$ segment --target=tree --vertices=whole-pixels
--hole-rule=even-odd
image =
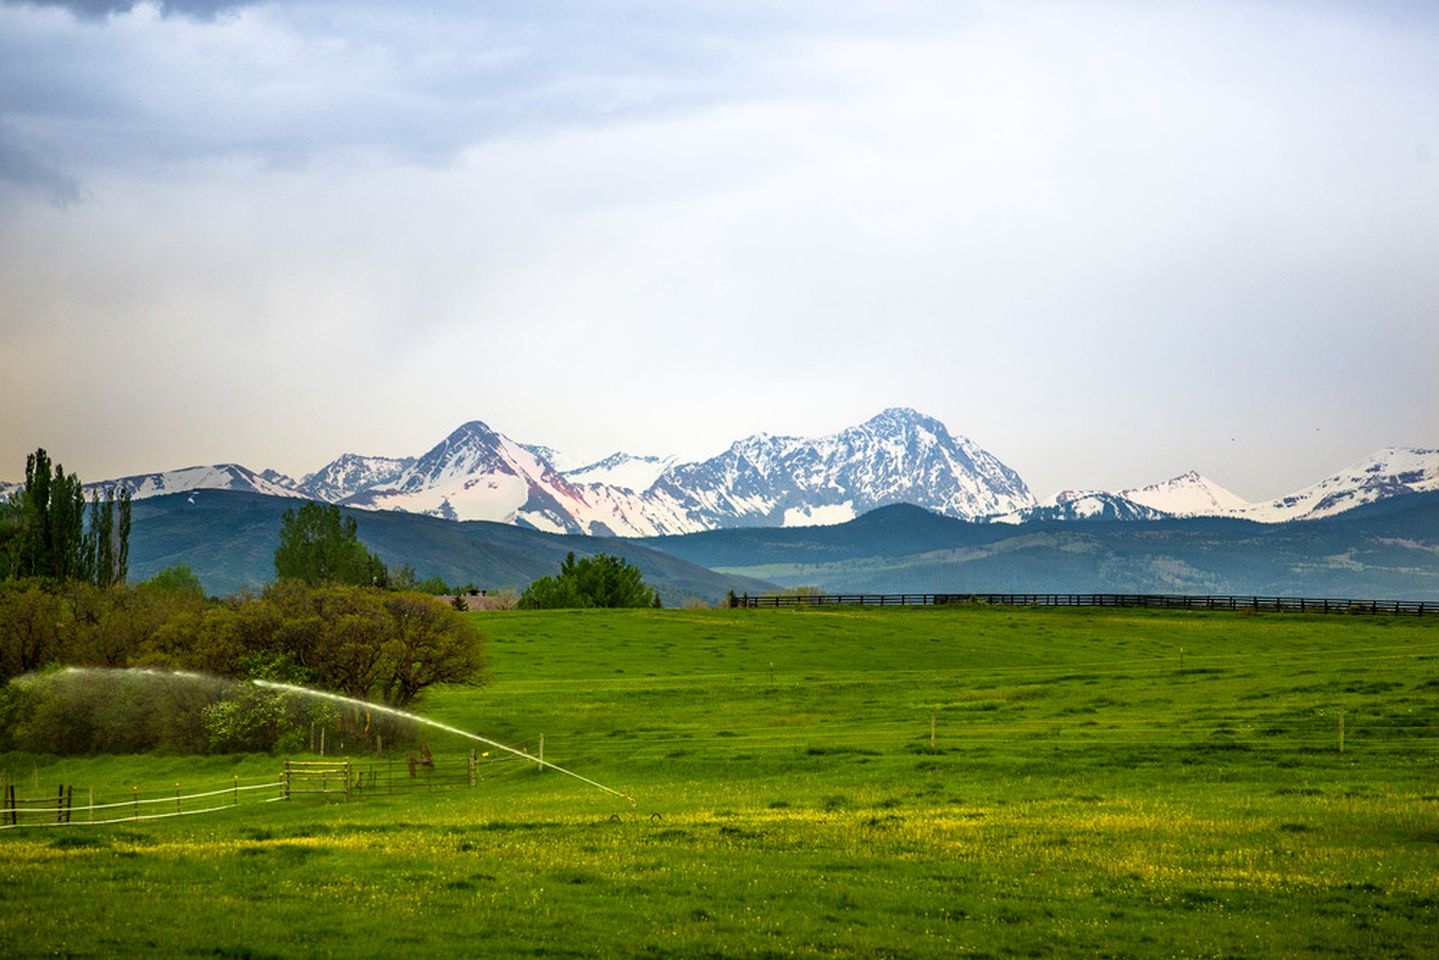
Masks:
[[[382,561],[358,541],[356,520],[342,516],[338,506],[309,501],[296,510],[287,510],[282,518],[279,547],[273,556],[277,578],[299,580],[311,586],[338,584],[358,586],[385,586],[388,582],[388,570]]]
[[[0,585],[0,682],[37,670],[53,661],[59,653],[68,619],[61,598],[54,592],[54,584],[32,579],[26,582]]]
[[[162,570],[139,586],[142,591],[183,598],[194,601],[203,601],[205,597],[203,584],[187,565],[181,564]]]
[[[75,474],[66,474],[60,465],[53,465],[46,451],[42,447],[27,457],[24,487],[20,494],[18,559],[11,575],[18,577],[47,577],[57,579],[88,579],[90,562],[84,528],[85,505],[82,487]]]
[[[111,487],[106,490],[102,502],[98,492],[92,492],[89,528],[86,533],[84,550],[90,575],[88,579],[97,586],[105,587],[124,582],[127,574],[128,558],[128,540],[131,524],[131,494],[127,488]]]
[[[273,584],[255,604],[265,604],[275,612],[269,636],[255,636],[246,642],[251,648],[285,653],[324,687],[355,697],[402,707],[412,702],[426,687],[436,683],[479,683],[483,672],[483,638],[470,622],[435,597],[414,593],[370,591],[340,586],[310,589],[292,581]]]
[[[563,562],[558,576],[541,578],[531,583],[519,600],[521,608],[540,609],[606,607],[648,607],[656,604],[657,594],[644,580],[639,568],[620,557],[602,554],[577,559],[571,551]]]
[[[0,507],[0,577],[11,579],[34,577],[86,581],[102,587],[124,582],[127,570],[128,541],[131,525],[129,490],[107,490],[102,504],[98,492],[91,496],[88,530],[83,486],[75,474],[66,474],[61,465],[53,464],[43,447],[27,457],[24,487]]]

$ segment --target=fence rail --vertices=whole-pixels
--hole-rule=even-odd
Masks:
[[[241,794],[259,790],[277,794],[283,787],[282,781],[273,779],[251,784],[242,784],[236,776],[229,784],[195,792],[184,792],[179,784],[159,795],[142,795],[138,787],[132,788],[129,796],[117,800],[97,801],[93,790],[76,802],[74,786],[62,785],[53,796],[38,798],[17,797],[15,784],[6,785],[0,804],[0,829],[30,826],[81,825],[98,825],[167,818],[213,812],[232,808],[240,803]]]
[[[64,785],[39,797],[19,797],[14,783],[0,784],[0,830],[28,827],[116,824],[219,812],[239,806],[251,791],[265,791],[264,801],[290,800],[301,795],[327,795],[345,800],[361,797],[476,787],[482,782],[532,767],[528,760],[517,757],[491,757],[473,750],[461,756],[433,756],[427,750],[419,756],[370,760],[344,758],[321,760],[285,760],[279,776],[243,784],[237,775],[227,784],[187,792],[178,782],[172,790],[142,792],[138,785],[118,799],[97,799],[95,792]]]
[[[923,606],[961,604],[980,604],[1022,606],[1175,609],[1342,614],[1378,614],[1424,616],[1439,615],[1439,602],[1423,601],[1219,595],[1077,593],[905,593],[887,594],[744,595],[732,597],[731,606],[750,608],[846,605],[875,606]]]

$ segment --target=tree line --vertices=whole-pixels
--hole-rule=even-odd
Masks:
[[[92,494],[87,508],[80,480],[52,463],[43,448],[27,458],[25,486],[0,507],[0,725],[0,748],[52,752],[154,749],[217,751],[297,748],[307,723],[331,723],[353,742],[376,740],[394,724],[295,698],[245,681],[263,680],[332,691],[367,702],[406,707],[434,683],[481,683],[484,675],[483,639],[471,620],[424,591],[444,583],[418,581],[409,567],[391,570],[358,539],[358,524],[334,505],[308,502],[283,514],[274,556],[275,580],[262,590],[223,598],[206,597],[202,584],[186,566],[171,568],[140,584],[127,583],[130,496],[124,489]],[[527,588],[518,605],[531,608],[660,606],[658,596],[631,562],[606,554],[578,558],[570,552],[556,575],[538,578]],[[217,683],[156,683],[176,671],[217,679]]]
[[[275,557],[276,580],[259,592],[207,599],[200,581],[187,567],[173,567],[138,585],[126,583],[130,506],[127,493],[92,497],[86,525],[82,486],[40,451],[27,459],[26,484],[0,508],[0,685],[0,749],[72,752],[165,748],[212,751],[293,748],[300,729],[318,717],[358,741],[376,738],[387,725],[243,682],[266,680],[331,691],[366,701],[404,708],[435,683],[479,683],[484,677],[483,638],[470,621],[433,596],[392,582],[388,569],[357,540],[356,524],[330,505],[307,504],[284,515]],[[65,667],[129,668],[190,672],[241,682],[217,685],[170,683],[163,697],[139,691],[158,674],[135,671],[123,675],[70,670]],[[109,677],[125,689],[96,692],[97,677]]]

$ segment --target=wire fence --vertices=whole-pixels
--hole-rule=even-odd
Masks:
[[[265,778],[257,782],[244,782],[235,776],[228,785],[212,785],[187,793],[179,782],[172,790],[141,789],[137,786],[132,787],[129,796],[97,796],[93,788],[78,792],[73,785],[60,785],[54,794],[41,797],[19,797],[14,783],[5,785],[0,813],[0,829],[33,826],[98,825],[161,819],[223,811],[241,805],[243,799],[277,799],[283,785],[279,778]]]
[[[186,787],[177,782],[172,789],[130,787],[129,795],[100,795],[94,789],[62,784],[41,796],[20,796],[15,783],[0,784],[0,830],[19,828],[117,824],[223,812],[248,803],[284,801],[311,794],[342,800],[476,787],[499,777],[534,767],[532,763],[518,756],[492,757],[471,750],[467,755],[434,756],[427,751],[401,758],[362,759],[284,760],[278,776],[261,778],[234,778],[228,783]]]
[[[758,608],[808,607],[840,605],[878,606],[931,606],[960,604],[1018,606],[1117,608],[1336,614],[1354,614],[1426,616],[1439,615],[1439,601],[1426,601],[1234,595],[1076,593],[927,593],[855,594],[799,594],[731,595],[731,607]]]

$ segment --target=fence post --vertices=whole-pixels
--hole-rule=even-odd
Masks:
[[[285,800],[290,800],[290,762],[288,759],[284,761],[284,766],[282,772],[282,795]]]
[[[138,802],[138,785],[133,785],[132,788],[133,814],[133,819],[139,819]]]
[[[544,768],[544,733],[539,733],[538,750],[538,769],[542,772]]]
[[[176,782],[175,786],[176,806],[176,812],[178,815],[181,811],[181,786],[179,782]]]
[[[56,811],[56,823],[63,823],[64,801],[65,788],[61,784],[58,788]]]

